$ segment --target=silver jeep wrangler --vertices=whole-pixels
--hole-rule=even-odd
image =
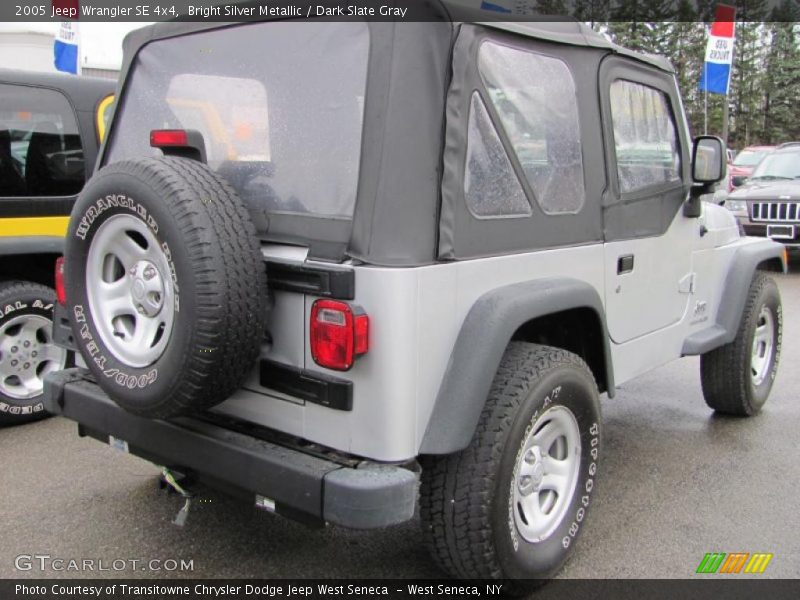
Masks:
[[[781,304],[776,284],[763,272],[784,270],[783,247],[769,240],[741,237],[732,214],[700,199],[722,176],[725,151],[719,139],[703,136],[691,141],[672,68],[666,61],[618,48],[579,23],[475,23],[434,18],[426,22],[269,21],[243,24],[167,23],[136,31],[128,37],[118,103],[99,165],[72,212],[61,279],[67,296],[59,317],[59,338],[77,347],[88,367],[47,376],[47,409],[77,421],[81,432],[121,447],[187,477],[248,496],[261,507],[295,518],[358,528],[382,527],[411,519],[418,507],[429,548],[440,566],[452,576],[512,580],[522,589],[557,572],[574,548],[593,500],[603,452],[599,395],[614,396],[615,386],[680,356],[701,355],[703,393],[709,406],[720,413],[752,416],[764,404],[774,381],[781,347]]]

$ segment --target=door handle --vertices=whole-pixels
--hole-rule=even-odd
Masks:
[[[634,267],[634,255],[631,254],[618,257],[617,270],[617,274],[623,274],[628,273],[633,271]]]

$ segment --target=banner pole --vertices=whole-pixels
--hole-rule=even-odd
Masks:
[[[721,137],[724,143],[726,148],[728,147],[729,123],[729,104],[727,94],[723,96],[724,105],[723,106],[723,119]]]
[[[708,91],[707,86],[704,90],[704,135],[708,135]],[[707,81],[708,74],[707,73],[707,63],[704,63],[705,79]]]

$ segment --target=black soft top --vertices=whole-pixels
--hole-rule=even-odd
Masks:
[[[661,56],[636,52],[613,43],[603,36],[584,24],[573,19],[557,20],[557,18],[510,22],[501,20],[487,20],[493,16],[491,12],[470,8],[444,0],[432,0],[417,8],[415,13],[420,19],[449,21],[455,25],[461,22],[470,22],[531,38],[576,46],[582,46],[605,49],[646,63],[669,72],[674,72],[672,65],[667,59]],[[132,31],[126,37],[124,45],[126,61],[123,67],[123,76],[135,52],[142,46],[153,40],[177,36],[222,27],[240,25],[234,22],[216,22],[212,20],[199,22],[193,21],[168,21],[158,23]],[[241,3],[245,5],[252,4],[258,6],[259,3]]]
[[[575,21],[520,22],[487,21],[487,12],[454,7],[447,2],[436,1],[425,4],[429,13],[418,21],[370,21],[370,51],[358,189],[352,221],[345,223],[313,223],[308,219],[270,215],[267,228],[256,225],[262,240],[295,243],[310,247],[310,257],[334,261],[351,258],[370,264],[392,266],[410,266],[433,263],[446,257],[439,250],[439,219],[442,208],[442,179],[448,94],[457,47],[454,43],[461,25],[469,23],[546,43],[564,44],[579,52],[583,49],[591,55],[618,54],[668,73],[674,72],[669,62],[662,58],[631,52],[612,43],[586,26]],[[152,25],[133,31],[126,37],[118,107],[124,107],[126,81],[140,49],[154,41],[244,24],[227,22],[190,22],[172,21]],[[112,123],[107,148],[113,144],[114,128]]]

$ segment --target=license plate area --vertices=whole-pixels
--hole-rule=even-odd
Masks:
[[[795,235],[795,225],[767,225],[767,237],[774,239],[794,239]]]

